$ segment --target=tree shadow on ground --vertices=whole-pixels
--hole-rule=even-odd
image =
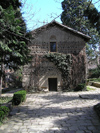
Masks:
[[[11,125],[11,123],[15,123],[12,125],[17,125],[17,123],[22,123],[23,121],[23,127],[25,123],[28,123],[27,128],[29,133],[30,130],[34,133],[38,131],[39,130],[41,132],[40,133],[44,132],[45,133],[53,133],[51,132],[60,133],[75,133],[79,132],[84,133],[100,133],[100,122],[98,118],[98,117],[93,109],[93,104],[91,106],[92,101],[92,98],[100,100],[99,94],[90,94],[91,98],[91,99],[81,99],[78,94],[75,97],[74,93],[72,96],[68,94],[69,95],[57,93],[52,95],[51,94],[45,95],[44,94],[40,95],[28,95],[27,98],[26,102],[19,106],[18,107],[14,107],[11,113],[11,115],[8,122],[8,126],[3,130],[0,130],[2,132],[6,131]],[[39,125],[37,127],[38,128],[34,128],[35,125],[37,125],[37,122],[41,124],[42,126],[40,130],[38,129],[40,128]],[[13,129],[13,126],[12,128],[15,132],[19,132],[19,129]],[[49,125],[48,124],[46,128],[46,123],[43,122],[49,122]],[[38,99],[34,100],[31,98],[34,97]],[[93,103],[95,105],[98,101],[97,101]],[[44,131],[43,126],[45,126],[45,130]],[[83,104],[85,106],[80,106]]]
[[[45,96],[46,95],[40,96],[44,99],[45,99],[54,104],[54,103],[59,104],[57,103],[62,103],[68,101],[66,102],[71,101],[69,102],[75,101],[76,103],[77,100],[81,100],[79,101],[84,100],[82,101],[87,100],[100,100],[100,94],[94,94],[96,93],[89,94],[85,94],[81,92],[77,92],[76,91],[75,96],[73,92],[72,95],[66,95],[66,93],[62,93],[62,95],[58,93],[58,95],[56,95],[56,94],[52,96],[53,95]]]
[[[40,124],[42,125],[46,125],[42,123],[44,123],[45,119],[49,117],[50,120],[51,118],[50,123],[52,120],[53,125],[51,126],[51,130],[48,130],[44,131],[45,133],[54,132],[52,131],[60,133],[66,132],[70,133],[76,133],[77,131],[81,131],[93,133],[99,133],[100,129],[100,122],[97,116],[92,107],[78,108],[74,108],[62,109],[57,107],[53,107],[45,108],[43,107],[35,109],[33,108],[30,109],[24,106],[25,107],[20,107],[17,109],[15,114],[13,114],[14,117],[13,122],[17,123],[23,120],[24,121],[30,121],[29,126],[30,124],[32,119],[34,120],[33,122],[33,126],[36,119],[38,121],[39,119],[42,120]],[[55,128],[59,128],[59,132],[57,129]],[[48,118],[47,121],[45,122],[48,122]],[[37,129],[38,131],[38,126]],[[42,128],[41,129],[42,131]],[[56,129],[53,129],[54,128]]]

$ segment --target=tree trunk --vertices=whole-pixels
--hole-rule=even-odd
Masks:
[[[2,88],[3,78],[4,68],[4,64],[2,62],[1,67],[1,71],[0,84],[0,98],[2,93]]]
[[[2,75],[0,78],[0,96],[1,98],[2,90]]]

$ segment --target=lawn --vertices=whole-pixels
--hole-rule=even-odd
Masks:
[[[89,91],[94,90],[96,89],[89,87],[91,86],[86,86],[86,90]]]

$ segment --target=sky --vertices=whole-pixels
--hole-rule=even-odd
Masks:
[[[62,11],[61,2],[64,0],[56,0],[58,1],[54,0],[26,0],[26,3],[25,0],[21,0],[23,4],[22,10],[23,16],[26,22],[28,30],[32,30],[37,28],[41,26],[50,22],[56,18],[57,16],[56,22],[57,21],[61,23],[60,17],[57,17],[58,16],[62,13]]]
[[[22,9],[22,13],[24,18],[27,25],[27,29],[29,30],[33,30],[41,26],[50,22],[55,19],[57,21],[61,23],[60,16],[59,16],[62,12],[63,11],[61,6],[61,2],[64,0],[21,0],[21,1],[23,4]],[[99,8],[100,8],[99,4],[100,6],[100,2],[96,3],[99,0],[93,0],[93,2],[98,10],[100,11]]]

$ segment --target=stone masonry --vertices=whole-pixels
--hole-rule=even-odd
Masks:
[[[27,97],[26,102],[17,107],[14,107],[10,113],[10,116],[7,122],[1,126],[0,127],[0,133],[100,133],[100,121],[96,113],[93,108],[93,106],[100,102],[100,88],[91,87],[95,90],[90,91],[76,92],[69,92],[65,93],[59,92],[50,92],[38,94],[39,93],[31,94],[27,94]],[[1,94],[4,96],[11,96],[14,94],[8,93],[6,94]],[[86,98],[84,99],[80,98],[79,95]]]
[[[23,87],[33,89],[31,90],[38,91],[49,91],[49,84],[48,79],[51,78],[56,78],[57,80],[57,88],[58,92],[60,89],[61,91],[62,81],[61,73],[53,63],[44,58],[44,55],[51,52],[50,49],[50,43],[56,43],[56,52],[64,54],[71,54],[75,56],[83,56],[85,62],[83,67],[84,71],[82,74],[79,72],[80,76],[78,77],[82,77],[84,78],[80,81],[77,80],[77,84],[85,80],[86,76],[86,58],[85,47],[85,43],[91,38],[88,36],[84,35],[84,34],[74,30],[55,21],[52,22],[33,31],[32,32],[33,40],[29,47],[31,49],[31,53],[30,53],[33,57],[31,64],[26,65],[24,66],[23,77]],[[79,71],[83,71],[82,70],[82,69],[78,67]],[[77,62],[77,67],[79,62],[80,63],[82,62],[80,62],[81,61]],[[71,86],[75,85],[75,83]],[[74,67],[73,67],[74,69],[76,68]],[[76,75],[78,74],[76,73],[75,73]],[[73,74],[71,75],[73,76]],[[73,77],[71,78],[73,79]]]

